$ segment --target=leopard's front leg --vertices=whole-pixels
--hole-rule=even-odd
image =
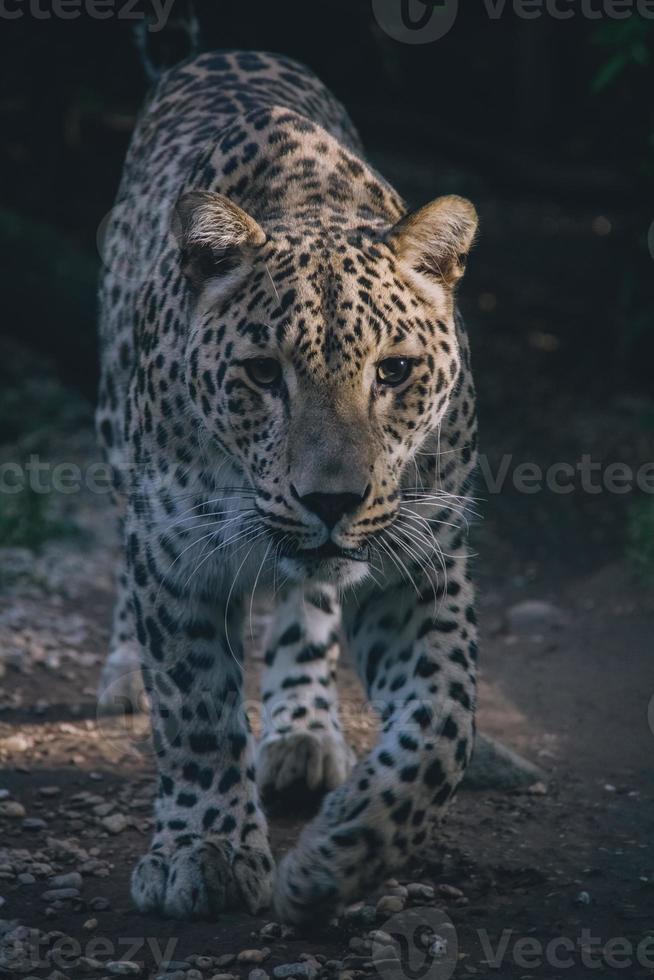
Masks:
[[[131,547],[134,579],[134,607],[137,635],[142,648],[144,683],[150,697],[154,747],[159,773],[159,787],[155,807],[155,830],[149,852],[138,862],[132,877],[132,896],[140,911],[158,911],[175,918],[207,917],[242,904],[254,913],[269,904],[273,869],[265,818],[259,805],[255,779],[253,742],[241,703],[240,616],[237,602],[231,602],[229,620],[220,605],[160,586],[149,574],[146,564],[147,552],[133,535]]]
[[[340,722],[336,684],[336,666],[340,650],[341,612],[335,588],[328,585],[317,585],[306,589],[300,586],[289,587],[279,599],[272,617],[267,637],[262,690],[262,732],[257,761],[257,780],[264,797],[272,800],[292,792],[302,798],[336,788],[345,780],[356,760],[345,740]]]
[[[373,593],[354,614],[350,641],[371,700],[380,713],[383,725],[378,745],[356,766],[347,782],[327,797],[317,818],[304,830],[296,847],[285,857],[278,872],[274,902],[281,917],[294,922],[313,916],[317,907],[330,908],[357,895],[429,845],[431,830],[440,818],[461,779],[472,751],[474,730],[476,634],[472,590],[466,571],[466,558],[462,552],[451,561],[445,595],[433,592],[426,580],[416,583],[424,589],[419,596],[411,584]]]

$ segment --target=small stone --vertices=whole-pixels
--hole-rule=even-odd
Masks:
[[[47,827],[47,823],[43,819],[34,817],[24,818],[21,825],[24,830],[33,831],[37,831],[45,829]]]
[[[203,980],[201,971],[197,969],[189,969],[185,975],[185,980]]]
[[[236,975],[229,973],[219,973],[213,975],[209,980],[237,980]],[[264,970],[258,971],[254,970],[250,972],[253,973],[257,972],[260,973],[264,973]]]
[[[375,909],[377,917],[386,917],[401,912],[405,906],[405,902],[403,898],[393,895],[384,895],[378,902]]]
[[[269,957],[271,952],[270,948],[265,947],[260,950],[254,949],[246,949],[239,952],[236,958],[238,963],[252,963],[256,964],[261,963]]]
[[[387,894],[405,899],[408,897],[408,892],[406,887],[400,884],[388,888]]]
[[[349,941],[348,948],[358,955],[361,956],[368,956],[372,948],[370,941],[354,935]]]
[[[104,911],[108,910],[111,906],[110,901],[106,898],[102,896],[98,896],[91,899],[88,904],[90,909],[93,911]]]
[[[83,929],[87,931],[91,931],[97,928],[98,924],[97,918],[90,918],[83,923]]]
[[[213,958],[208,956],[196,955],[191,958],[191,960],[196,967],[200,970],[205,971],[211,968],[214,962]]]
[[[345,920],[352,923],[360,923],[363,925],[373,925],[376,918],[376,911],[374,906],[359,902],[346,908],[344,915]]]
[[[590,894],[586,891],[580,891],[576,898],[576,903],[584,905],[588,905],[591,903],[591,899]]]
[[[56,786],[44,786],[39,788],[39,794],[44,797],[49,798],[59,795],[61,791],[60,787]]]
[[[530,786],[529,786],[527,791],[529,795],[540,796],[544,796],[548,794],[548,788],[545,782],[541,781],[537,781]]]
[[[264,970],[259,968],[255,968],[249,972],[248,980],[270,980],[269,974]]]
[[[409,898],[414,901],[433,901],[435,897],[435,890],[432,886],[416,882],[408,884],[407,889]]]
[[[280,938],[282,933],[282,927],[280,923],[274,922],[269,922],[263,926],[259,933],[259,937],[262,939],[271,938]]]
[[[447,884],[438,884],[438,893],[446,898],[457,899],[464,897],[464,893],[459,889],[454,886]]]
[[[1,802],[0,803],[0,818],[6,817],[4,818],[19,819],[25,817],[26,813],[24,806],[17,801],[11,800],[6,800]]]
[[[22,885],[29,885],[35,883],[36,879],[34,875],[29,873],[22,873],[17,876],[17,881]]]
[[[127,826],[127,818],[121,813],[116,813],[105,817],[101,821],[102,826],[112,834],[116,835],[124,831]]]
[[[215,958],[215,962],[216,966],[221,968],[229,966],[236,961],[236,956],[232,953],[226,953],[228,954],[223,954]]]
[[[117,961],[110,961],[106,963],[106,969],[111,975],[122,976],[139,976],[141,973],[141,967],[137,962],[122,960]]]
[[[318,972],[315,965],[307,961],[285,964],[280,964],[273,969],[273,976],[279,980],[284,980],[289,977],[302,978],[302,980],[312,980]]]
[[[80,891],[76,888],[57,888],[53,889],[50,889],[43,893],[41,897],[45,901],[51,902],[72,900],[80,897]]]
[[[73,888],[80,889],[83,884],[82,876],[77,872],[70,872],[68,873],[60,874],[53,877],[49,882],[50,886],[56,888]]]
[[[533,631],[538,629],[562,627],[566,624],[567,617],[560,609],[550,602],[539,600],[524,600],[513,605],[507,611],[506,617],[509,628],[512,632],[521,633]]]

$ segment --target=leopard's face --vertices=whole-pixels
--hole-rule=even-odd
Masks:
[[[414,263],[403,262],[396,246],[378,234],[363,236],[353,245],[346,235],[277,235],[261,241],[242,264],[228,263],[228,270],[200,295],[194,313],[188,349],[190,395],[205,427],[246,478],[261,527],[286,576],[294,580],[315,579],[352,583],[366,576],[380,538],[396,519],[415,453],[439,424],[460,371],[452,291]]]

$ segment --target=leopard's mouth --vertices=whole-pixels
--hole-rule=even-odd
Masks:
[[[330,539],[318,547],[310,549],[301,549],[293,545],[284,546],[282,553],[284,557],[293,559],[307,564],[318,563],[334,559],[362,562],[369,562],[370,554],[369,545],[364,545],[354,549],[347,549],[340,546]]]

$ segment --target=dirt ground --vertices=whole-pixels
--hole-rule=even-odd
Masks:
[[[654,730],[653,595],[639,585],[623,559],[578,571],[572,562],[524,560],[502,533],[501,508],[473,533],[479,547],[481,645],[480,729],[520,751],[544,770],[543,779],[520,793],[461,790],[441,832],[422,860],[337,919],[301,933],[280,932],[268,916],[229,915],[216,922],[181,924],[136,914],[127,890],[131,866],[148,843],[153,776],[145,717],[134,718],[127,727],[96,715],[95,686],[108,640],[115,544],[108,497],[84,492],[64,505],[75,514],[78,535],[46,543],[41,549],[7,548],[0,550],[0,668],[4,672],[0,711],[0,935],[0,975],[69,978],[127,975],[188,977],[272,975],[275,966],[296,964],[287,975],[320,976],[491,977],[542,980],[589,975],[646,977],[654,966],[654,786],[651,769]],[[411,925],[391,910],[402,904],[418,909],[418,922],[432,926],[443,945],[435,959],[423,951]],[[273,844],[278,855],[290,846],[305,815],[272,814]],[[361,752],[374,736],[374,722],[365,712],[347,712],[351,742]],[[67,457],[83,463],[95,454],[90,429],[84,425],[66,444]],[[390,966],[378,930],[403,937],[403,967]],[[547,603],[535,618],[516,623],[516,606],[528,598]],[[362,701],[355,679],[345,664],[340,682],[349,705]],[[257,661],[247,667],[247,684],[256,691]],[[400,901],[376,907],[379,898],[390,894]],[[49,446],[54,457],[64,449],[55,442]]]

